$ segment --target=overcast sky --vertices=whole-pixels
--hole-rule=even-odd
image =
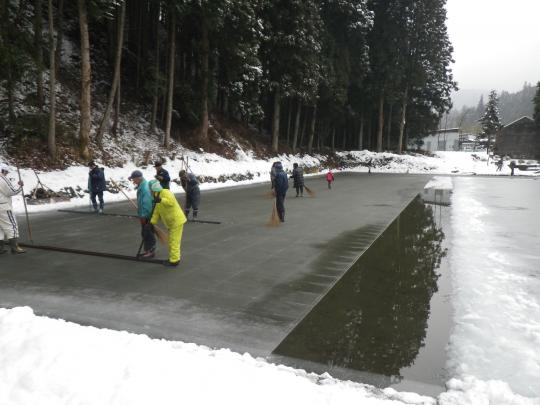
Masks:
[[[455,78],[458,82],[460,89],[492,89],[514,91],[520,90],[525,81],[535,84],[540,80],[540,0],[447,0],[448,32],[454,47],[455,64],[453,68]]]

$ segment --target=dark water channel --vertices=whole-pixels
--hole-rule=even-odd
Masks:
[[[451,327],[450,278],[446,258],[449,223],[448,192],[432,190],[416,197],[308,315],[298,324],[272,354],[276,361],[317,373],[328,372],[334,377],[372,384],[379,387],[391,386],[400,390],[409,390],[435,396],[444,390],[446,355],[445,351]]]

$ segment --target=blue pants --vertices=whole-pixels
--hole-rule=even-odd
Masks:
[[[91,200],[94,210],[96,210],[98,209],[98,205],[96,200],[96,196],[98,197],[99,201],[99,208],[103,209],[104,206],[103,191],[96,192],[92,191],[91,192]]]

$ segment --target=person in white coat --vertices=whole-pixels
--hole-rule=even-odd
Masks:
[[[6,253],[5,244],[5,239],[7,239],[12,253],[15,254],[26,253],[23,249],[18,246],[17,241],[19,235],[17,222],[12,210],[12,197],[22,191],[23,182],[19,181],[18,184],[18,188],[14,187],[7,177],[9,170],[7,166],[0,166],[0,254]]]

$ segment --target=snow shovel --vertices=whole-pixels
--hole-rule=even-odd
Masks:
[[[276,202],[274,202],[272,209],[272,213],[270,218],[267,224],[266,223],[267,227],[277,227],[279,226],[281,222],[277,213],[277,211]]]

